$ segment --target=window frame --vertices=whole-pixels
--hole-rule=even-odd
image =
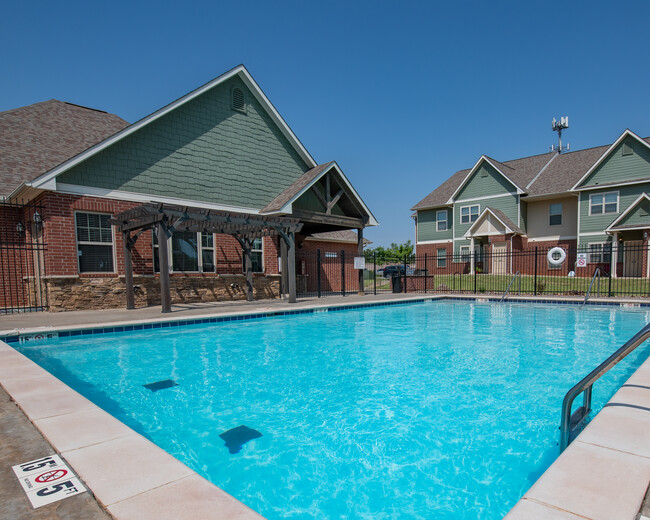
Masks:
[[[550,203],[549,206],[549,226],[561,226],[563,222],[563,203],[559,202],[561,203]],[[553,213],[553,206],[557,206],[561,207],[559,213]],[[552,221],[553,217],[558,217],[559,215],[559,222],[557,223],[553,223]]]
[[[609,242],[592,242],[588,244],[589,249],[588,254],[588,264],[611,264],[611,250],[606,251],[606,246],[608,249]],[[594,252],[592,246],[599,246],[599,251]],[[597,256],[600,260],[593,260],[592,257]],[[608,255],[610,259],[605,259],[606,255]]]
[[[459,249],[459,261],[467,263],[471,262],[471,246],[469,245],[461,245]],[[463,251],[465,248],[467,251],[465,254]]]
[[[75,234],[75,243],[77,255],[77,272],[80,274],[117,274],[117,262],[115,242],[115,231],[114,226],[110,225],[111,235],[111,240],[110,244],[112,251],[111,257],[112,259],[112,271],[82,271],[81,268],[79,251],[79,245],[89,245],[106,246],[110,243],[104,242],[80,241],[78,236],[77,215],[80,214],[91,214],[112,217],[112,214],[103,212],[80,210],[75,210],[73,214]]]
[[[611,191],[609,192],[605,192],[590,194],[589,197],[589,216],[604,215],[618,214],[620,205],[620,191]],[[612,194],[616,195],[616,210],[612,212],[612,211],[609,212],[605,211],[607,204],[605,200],[607,195],[612,195]],[[598,196],[602,196],[602,203],[598,204],[593,204],[593,198]],[[602,206],[602,211],[597,213],[592,210],[594,205],[598,206]]]
[[[474,204],[470,205],[460,206],[460,224],[472,224],[477,221],[480,214],[480,204]],[[468,220],[465,222],[464,220],[463,209],[468,208],[468,216],[467,214]],[[472,220],[472,208],[477,207],[476,218]]]
[[[197,271],[174,270],[173,253],[173,247],[172,243],[173,235],[168,239],[167,243],[169,267],[169,272],[174,273],[205,274],[217,274],[216,245],[215,233],[197,231],[197,246],[196,250],[197,254]],[[155,267],[158,259],[158,251],[159,245],[157,238],[156,231],[152,229],[152,269],[154,274],[159,274],[160,270]],[[205,271],[203,267],[203,250],[212,250],[214,270],[210,271]],[[212,247],[202,247],[202,238],[203,232],[212,235]]]
[[[261,257],[261,271],[256,271],[253,267],[252,274],[261,274],[265,273],[265,266],[264,262],[265,258],[264,251],[264,241],[263,237],[258,237],[261,242],[261,247],[258,249],[251,248],[251,257],[255,253],[260,253]],[[242,273],[246,275],[245,267],[245,263],[244,265],[245,259],[244,254],[242,248]],[[251,258],[251,265],[254,266],[254,263]]]
[[[448,221],[448,210],[444,209],[445,210],[436,210],[436,232],[440,232],[449,230]],[[442,214],[440,213],[444,213],[444,220],[439,219],[439,214]],[[440,224],[443,223],[444,221],[444,229],[440,229]]]
[[[446,248],[437,248],[436,251],[436,264],[437,268],[446,268],[447,266],[447,252]],[[443,253],[441,256],[441,252]],[[441,266],[441,262],[442,260],[442,264]]]

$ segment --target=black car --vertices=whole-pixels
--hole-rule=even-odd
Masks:
[[[385,278],[389,278],[393,276],[403,276],[405,273],[405,267],[402,265],[390,265],[385,267],[383,271],[383,275]]]

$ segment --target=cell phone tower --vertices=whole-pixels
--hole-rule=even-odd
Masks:
[[[564,147],[562,144],[562,131],[569,128],[569,121],[568,117],[561,117],[559,122],[553,117],[552,124],[552,130],[558,133],[558,143],[557,147],[551,144],[550,151],[556,151],[560,153],[569,151],[570,147],[568,142]]]

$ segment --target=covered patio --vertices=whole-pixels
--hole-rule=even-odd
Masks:
[[[246,301],[253,301],[253,275],[251,253],[255,239],[267,236],[280,236],[281,280],[281,295],[288,295],[288,303],[296,303],[295,251],[296,234],[304,225],[296,218],[237,213],[151,202],[115,215],[109,222],[122,234],[123,239],[126,294],[126,309],[135,309],[135,299],[133,275],[133,249],[140,235],[148,230],[153,230],[158,240],[158,257],[160,269],[160,285],[162,313],[171,313],[168,241],[175,231],[204,232],[229,235],[235,238],[242,247],[246,279]]]

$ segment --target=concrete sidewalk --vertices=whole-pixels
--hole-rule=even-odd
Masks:
[[[0,386],[0,459],[2,463],[0,467],[0,518],[10,520],[106,520],[110,518],[99,505],[88,491],[44,506],[34,510],[12,470],[12,466],[57,453]]]

